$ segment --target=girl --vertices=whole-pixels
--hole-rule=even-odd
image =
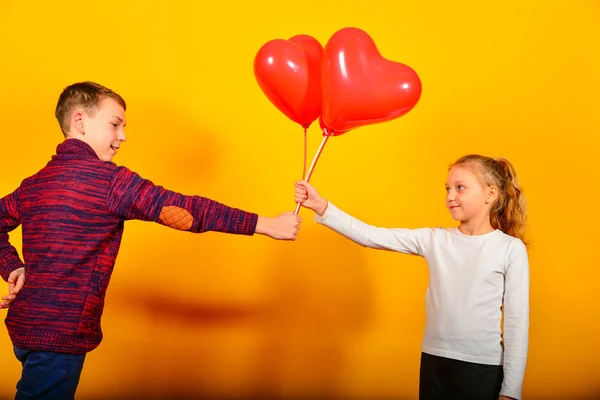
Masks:
[[[446,205],[453,219],[459,222],[458,228],[387,229],[369,225],[345,213],[320,195],[309,183],[302,181],[296,182],[295,201],[315,212],[315,220],[363,246],[422,256],[427,260],[429,271],[429,285],[426,295],[426,326],[422,346],[419,392],[420,400],[440,399],[481,400],[520,399],[528,346],[529,304],[529,271],[527,250],[523,240],[526,220],[525,201],[520,189],[515,171],[508,160],[468,154],[450,166],[446,184]],[[504,310],[504,335],[502,335],[502,306]]]

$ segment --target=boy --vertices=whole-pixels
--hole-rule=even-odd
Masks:
[[[86,353],[96,348],[103,338],[100,323],[105,294],[122,238],[124,221],[134,219],[156,222],[175,229],[200,233],[208,231],[249,235],[256,233],[283,240],[295,240],[301,219],[291,213],[285,213],[270,219],[223,205],[207,198],[183,195],[157,186],[124,167],[116,166],[111,160],[125,140],[125,102],[118,94],[103,86],[92,82],[80,82],[67,87],[60,96],[56,109],[56,117],[66,138],[48,164],[36,174],[24,180],[18,189],[0,200],[0,276],[9,282],[9,294],[2,297],[1,308],[9,308],[6,323],[16,355],[23,365],[22,376],[17,385],[16,399],[73,399],[78,384]],[[24,264],[8,240],[8,233],[22,224]],[[25,264],[27,281],[25,286]]]

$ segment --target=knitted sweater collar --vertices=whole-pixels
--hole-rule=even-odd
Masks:
[[[75,138],[70,138],[59,144],[56,149],[56,155],[53,156],[53,159],[92,159],[99,160],[97,155],[90,145],[83,141]]]

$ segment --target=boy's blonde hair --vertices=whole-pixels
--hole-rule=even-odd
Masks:
[[[66,138],[70,129],[70,120],[72,112],[79,107],[83,108],[87,114],[93,116],[102,100],[106,98],[112,98],[126,110],[126,104],[124,100],[120,95],[108,88],[94,82],[88,81],[73,84],[65,88],[59,97],[55,112],[55,115],[59,123],[61,129]]]

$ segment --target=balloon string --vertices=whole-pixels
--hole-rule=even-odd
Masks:
[[[315,156],[309,169],[308,173],[305,178],[305,182],[309,182],[317,162],[330,135],[324,130],[324,137],[318,150]],[[300,203],[297,203],[296,209],[294,214],[297,215],[299,212],[301,205]]]
[[[303,179],[306,174],[307,153],[307,127],[304,127],[304,144],[303,163],[303,167],[302,178],[303,176]]]

